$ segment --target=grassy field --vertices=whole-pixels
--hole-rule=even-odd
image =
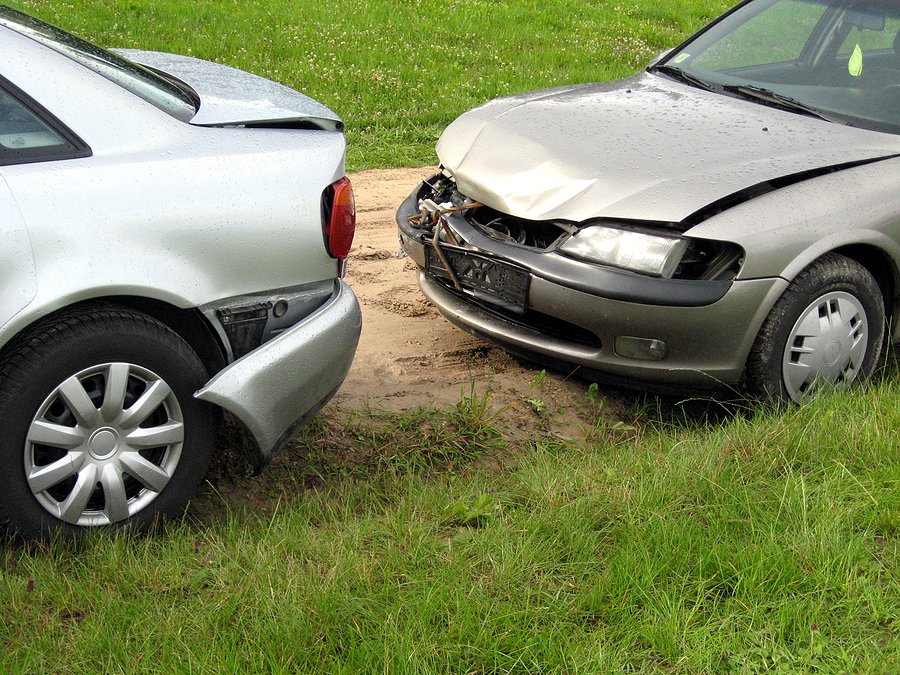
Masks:
[[[10,4],[104,46],[174,51],[224,63],[272,78],[321,100],[341,115],[348,125],[349,169],[398,166],[419,166],[437,163],[433,148],[441,129],[461,112],[496,96],[563,84],[610,79],[631,74],[656,53],[675,44],[732,3],[720,0],[635,0],[615,4],[582,0],[455,0],[361,0],[357,1],[213,0],[186,3],[182,0],[79,0],[70,3],[53,0],[14,0]]]
[[[277,510],[262,516],[251,501],[210,522],[187,520],[145,538],[96,534],[77,547],[0,546],[0,672],[17,674],[176,673],[448,673],[654,673],[670,675],[778,673],[900,673],[900,453],[900,386],[895,373],[864,392],[833,396],[778,412],[632,397],[623,420],[612,425],[596,389],[585,389],[598,411],[583,445],[545,438],[512,446],[486,399],[463,396],[455,407],[393,415],[363,410],[342,427],[327,415],[305,430],[262,483],[269,496],[282,496]],[[186,52],[271,76],[329,103],[349,124],[351,168],[431,163],[436,135],[458,112],[489,98],[514,91],[625,75],[724,8],[727,3],[678,0],[613,4],[570,0],[508,1],[217,2],[131,1],[60,3],[37,0],[12,4],[102,44]],[[221,490],[242,488],[245,479],[224,472]]]
[[[186,521],[146,538],[94,536],[77,548],[0,548],[0,671],[7,673],[447,673],[709,673],[900,673],[900,569],[900,489],[896,431],[900,426],[900,386],[888,381],[861,393],[838,395],[777,414],[699,405],[666,407],[657,399],[633,399],[626,424],[609,425],[600,405],[590,442],[580,447],[546,439],[508,448],[485,400],[464,397],[452,409],[393,415],[362,415],[339,429],[323,418],[292,444],[287,461],[264,478],[267,489],[284,496],[278,508],[264,517],[250,505],[205,525]]]

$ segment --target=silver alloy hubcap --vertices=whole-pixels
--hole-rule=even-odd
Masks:
[[[29,427],[24,455],[26,476],[30,489],[42,507],[55,517],[73,525],[92,526],[114,523],[130,517],[151,503],[167,485],[180,459],[184,437],[184,419],[176,397],[169,385],[150,370],[128,363],[107,363],[83,370],[60,383],[43,402]]]
[[[846,387],[856,378],[867,350],[868,334],[868,321],[864,308],[858,299],[846,292],[831,292],[817,299],[804,310],[790,332],[783,357],[782,370],[787,393],[796,401],[802,401],[808,398],[821,386]]]

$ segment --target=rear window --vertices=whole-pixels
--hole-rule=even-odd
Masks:
[[[188,122],[195,114],[199,104],[196,95],[188,89],[168,80],[137,64],[44,22],[0,4],[0,24],[18,32],[70,58],[106,78],[181,121]]]
[[[91,153],[89,148],[36,103],[10,84],[0,81],[0,165],[17,164],[89,156]]]

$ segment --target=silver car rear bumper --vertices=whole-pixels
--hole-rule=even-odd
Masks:
[[[201,389],[194,394],[196,398],[215,404],[231,413],[243,423],[257,447],[258,456],[250,460],[260,469],[293,434],[295,430],[322,408],[335,393],[347,375],[359,341],[362,319],[358,301],[349,286],[343,281],[337,281],[334,294],[324,305],[304,320],[235,361],[216,375]]]

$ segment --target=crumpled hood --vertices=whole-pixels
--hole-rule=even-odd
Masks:
[[[561,219],[579,222],[596,216],[678,222],[716,200],[768,180],[820,168],[900,154],[900,137],[836,124],[687,86],[646,72],[624,81],[557,88],[497,99],[463,114],[444,131],[436,147],[442,165],[454,176],[462,193],[503,212],[532,220]]]
[[[184,82],[194,89],[200,97],[201,105],[195,116],[190,120],[191,124],[209,126],[256,123],[310,122],[326,129],[343,129],[343,124],[340,118],[326,106],[307,96],[281,84],[235,68],[191,57],[159,52],[128,49],[114,49],[116,53],[134,62],[169,74]]]

